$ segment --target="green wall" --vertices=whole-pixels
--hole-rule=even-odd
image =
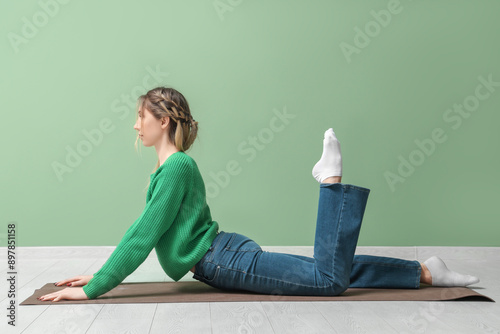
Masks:
[[[147,182],[158,158],[153,147],[135,151],[134,109],[137,96],[158,85],[173,86],[186,96],[200,128],[198,139],[188,152],[197,162],[205,181],[212,215],[223,231],[243,233],[263,245],[313,245],[320,186],[310,172],[321,155],[323,132],[331,126],[340,140],[343,156],[343,182],[371,188],[358,245],[363,246],[499,246],[499,157],[500,57],[498,1],[284,1],[68,1],[44,0],[0,3],[2,131],[1,198],[2,246],[6,245],[8,223],[16,223],[17,246],[115,246],[144,208]],[[240,166],[224,183],[219,179],[230,164]]]

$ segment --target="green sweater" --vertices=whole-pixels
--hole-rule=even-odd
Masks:
[[[93,299],[113,289],[142,264],[154,247],[161,266],[165,273],[176,282],[182,278],[207,252],[218,232],[219,226],[217,222],[212,220],[209,207],[206,202],[205,185],[196,163],[193,158],[181,150],[170,155],[167,159],[155,172],[150,175],[150,183],[146,198],[146,206],[139,218],[131,225],[118,245],[106,262],[83,289],[89,299]]]

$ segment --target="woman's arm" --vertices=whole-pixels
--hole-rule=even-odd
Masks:
[[[89,299],[93,299],[113,289],[142,264],[155,246],[162,235],[169,229],[177,215],[184,197],[192,182],[192,167],[183,159],[170,161],[149,185],[152,189],[152,195],[141,215],[128,230],[110,257],[83,289]]]

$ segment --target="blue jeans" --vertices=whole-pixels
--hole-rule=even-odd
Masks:
[[[244,290],[264,294],[287,295],[317,295],[330,296],[339,295],[350,287],[363,288],[420,288],[421,267],[419,262],[395,258],[366,255],[355,255],[356,246],[370,189],[343,183],[320,183],[320,190],[313,258],[291,254],[263,251],[255,241],[241,234],[219,231],[210,248],[200,261],[196,264],[193,278],[216,288],[228,290]]]

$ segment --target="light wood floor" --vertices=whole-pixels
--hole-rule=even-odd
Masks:
[[[481,282],[468,287],[492,298],[498,302],[463,301],[423,302],[376,301],[352,302],[243,302],[116,304],[62,305],[52,304],[19,306],[16,329],[7,325],[7,273],[6,247],[1,247],[0,266],[3,272],[0,289],[2,315],[0,333],[198,333],[381,333],[500,333],[500,247],[359,247],[355,253],[395,257],[422,262],[432,255],[439,255],[451,270],[478,276]],[[115,247],[25,247],[17,249],[18,280],[17,287],[17,303],[21,302],[46,283],[57,281],[77,275],[90,275],[98,271]],[[172,281],[163,273],[153,250],[147,260],[123,282],[156,281]],[[277,252],[313,256],[313,247],[263,247],[263,250]],[[182,280],[194,281],[190,271]]]

